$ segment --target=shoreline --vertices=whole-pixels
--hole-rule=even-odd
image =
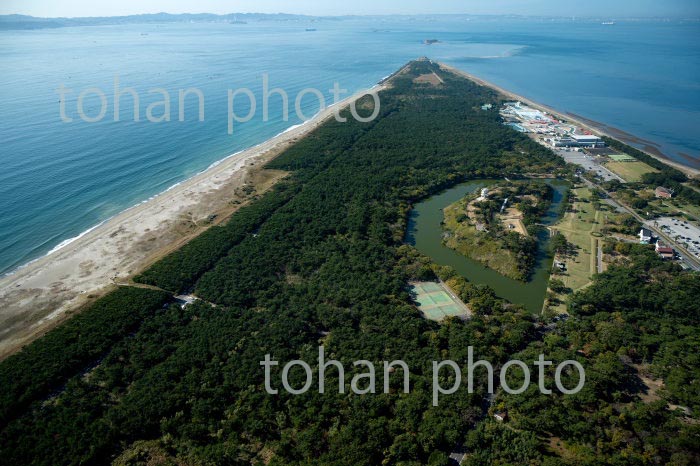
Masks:
[[[285,177],[288,173],[263,169],[264,165],[333,116],[336,109],[341,109],[365,95],[385,89],[392,78],[405,70],[406,65],[368,89],[362,90],[320,111],[310,119],[289,127],[276,135],[250,148],[233,153],[213,163],[202,171],[88,229],[77,236],[64,240],[46,254],[0,276],[0,361],[64,320],[85,305],[119,285],[130,285],[132,277],[165,255],[175,250],[211,226],[222,223],[241,207]],[[441,68],[493,90],[508,98],[520,101],[565,120],[571,121],[596,133],[622,140],[618,135],[602,131],[600,127],[612,128],[580,116],[563,113],[506,90],[489,82],[446,64],[436,62]],[[700,175],[700,171],[646,151],[649,155],[692,176]]]
[[[700,169],[688,166],[673,160],[661,152],[653,141],[646,140],[609,125],[572,113],[559,111],[553,108],[507,90],[486,80],[475,76],[467,72],[441,62],[436,62],[441,68],[466,78],[479,85],[488,87],[508,98],[519,101],[539,110],[553,115],[561,119],[572,122],[600,136],[606,136],[618,140],[638,149],[663,163],[681,171],[690,177],[700,177]],[[633,144],[644,144],[642,148],[637,147]]]
[[[229,159],[244,152],[252,150],[268,142],[281,136],[288,131],[304,125],[307,122],[313,121],[316,116],[315,114],[312,118],[300,124],[291,126],[286,130],[281,132],[269,139],[248,148],[233,153],[211,164],[205,169],[196,173],[191,176],[173,184],[164,190],[146,199],[128,207],[116,214],[103,220],[96,224],[88,228],[77,235],[63,240],[44,254],[0,274],[0,289],[2,288],[4,280],[19,273],[24,269],[37,262],[47,259],[94,231],[125,214],[131,210],[155,200],[160,197],[184,184],[189,182],[215,168]]]
[[[316,118],[320,117],[323,111],[317,113],[309,119],[301,123],[291,126],[272,137],[262,142],[248,148],[233,153],[228,155],[223,158],[212,163],[206,168],[183,180],[175,183],[164,190],[151,196],[146,199],[128,207],[116,214],[103,220],[96,224],[88,228],[77,235],[63,240],[44,254],[25,263],[0,273],[0,287],[1,289],[3,280],[20,272],[24,269],[39,261],[46,259],[111,221],[121,216],[131,210],[148,203],[176,188],[183,184],[187,183],[217,167],[228,160],[240,154],[256,149],[265,144],[283,136],[284,134],[302,127],[308,123],[315,122]],[[341,101],[336,104],[330,105],[325,109],[335,109],[334,105],[345,105],[344,101]],[[374,87],[368,90],[362,92],[368,92],[374,89]]]
[[[221,223],[242,206],[268,189],[288,173],[275,170],[263,170],[264,165],[333,116],[336,112],[370,92],[378,92],[386,88],[387,77],[368,89],[363,89],[322,110],[306,121],[289,127],[271,138],[244,150],[233,153],[213,163],[204,170],[88,229],[77,236],[64,240],[46,254],[0,276],[0,361],[64,320],[82,307],[117,286],[129,283],[130,278],[160,258],[176,249],[211,226]]]

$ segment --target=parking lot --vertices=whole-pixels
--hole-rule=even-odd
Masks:
[[[645,222],[649,225],[655,226],[688,250],[688,252],[697,258],[700,258],[700,227],[686,220],[669,217],[661,217],[650,221]]]
[[[584,170],[593,172],[605,181],[617,180],[623,183],[626,181],[609,170],[604,166],[597,163],[595,156],[588,155],[583,152],[575,151],[570,149],[556,148],[554,151],[568,162],[581,166]]]

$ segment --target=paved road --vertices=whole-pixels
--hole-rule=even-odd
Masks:
[[[627,183],[624,179],[610,170],[606,167],[598,162],[595,157],[587,154],[569,149],[554,148],[553,150],[566,161],[577,165],[583,168],[584,170],[593,172],[599,176],[605,181],[617,180],[622,183]]]
[[[690,266],[693,270],[700,270],[700,261],[691,255],[674,240],[658,228],[651,225],[646,225],[658,237],[662,239],[668,244],[673,246],[679,254],[684,262]],[[608,198],[604,201],[612,206],[617,210],[621,212],[625,212],[630,214],[637,219],[640,223],[645,224],[645,219],[632,209],[614,200],[609,192],[604,189],[600,186],[582,177],[580,178],[591,188],[595,188],[604,193]]]

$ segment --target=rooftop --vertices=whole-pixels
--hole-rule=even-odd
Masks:
[[[585,141],[597,141],[601,138],[595,135],[588,135],[574,134],[570,136],[572,137],[572,138],[578,141],[584,140]]]

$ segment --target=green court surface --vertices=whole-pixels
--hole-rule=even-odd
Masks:
[[[628,155],[624,154],[612,154],[607,156],[613,161],[620,162],[629,162],[636,161],[636,159]]]
[[[410,286],[411,291],[415,294],[414,298],[420,311],[429,319],[438,321],[449,316],[463,316],[467,314],[467,310],[463,303],[456,301],[445,289],[441,284],[434,282],[413,282]]]

